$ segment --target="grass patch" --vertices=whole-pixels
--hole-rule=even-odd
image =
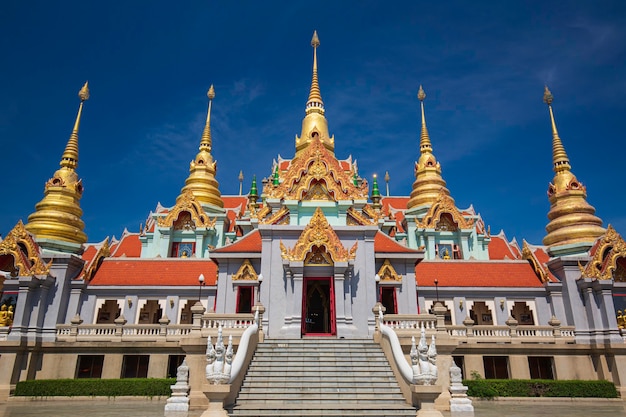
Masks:
[[[142,396],[146,397],[169,396],[171,393],[170,385],[175,384],[176,378],[164,378],[160,379],[152,378],[139,378],[133,379],[129,378],[127,379],[66,379],[44,380],[33,380],[21,381],[17,383],[14,394],[16,396],[50,397],[55,396],[64,396],[68,397],[81,396],[104,396],[108,397],[127,396]]]

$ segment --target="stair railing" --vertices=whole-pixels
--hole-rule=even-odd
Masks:
[[[409,384],[414,384],[414,374],[412,366],[407,361],[404,355],[398,338],[394,330],[390,327],[384,324],[382,307],[379,307],[379,329],[382,335],[386,337],[389,341],[394,361],[400,373]]]
[[[257,310],[254,317],[254,321],[244,332],[241,337],[235,358],[233,359],[229,383],[232,383],[237,378],[243,367],[246,358],[249,357],[248,352],[251,345],[250,342],[253,335],[256,335],[259,329],[259,311]]]

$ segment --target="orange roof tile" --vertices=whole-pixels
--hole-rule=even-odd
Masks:
[[[141,244],[138,233],[127,233],[122,236],[120,241],[111,251],[111,257],[119,257],[123,256],[130,257],[139,257],[141,254]]]
[[[87,263],[89,263],[93,258],[96,254],[98,249],[96,248],[94,244],[88,244],[88,245],[82,255],[82,259]]]
[[[241,196],[223,196],[221,197],[224,204],[224,209],[235,209],[241,206],[241,210],[245,210],[248,202],[247,196],[243,195]]]
[[[539,287],[543,285],[527,261],[485,261],[481,262],[467,261],[422,261],[416,265],[415,270],[417,285],[432,287],[436,278],[440,287]]]
[[[420,252],[406,247],[400,244],[393,239],[390,238],[380,231],[376,233],[374,241],[374,249],[376,253],[420,253]]]
[[[211,253],[257,253],[261,252],[262,246],[262,242],[259,230],[255,230],[250,233],[242,238],[229,245],[211,251]]]
[[[512,250],[512,249],[508,242],[502,237],[497,235],[495,236],[491,236],[491,240],[488,246],[489,258],[493,260],[515,259],[519,259]]]
[[[89,285],[98,286],[197,286],[199,274],[204,274],[206,285],[216,285],[217,266],[212,260],[198,259],[193,260],[177,258],[165,259],[115,259],[107,258],[102,263]]]
[[[389,206],[396,210],[407,210],[407,204],[410,198],[409,196],[403,196],[401,197],[382,197],[381,203],[383,206],[383,211],[387,212]]]

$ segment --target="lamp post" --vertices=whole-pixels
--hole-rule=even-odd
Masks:
[[[380,279],[381,279],[379,275],[377,273],[374,278],[376,283],[376,297],[377,303],[379,303],[381,302],[380,297],[380,292],[379,287]]]
[[[201,303],[201,292],[202,288],[205,284],[205,278],[203,274],[200,274],[198,278],[199,286],[199,293],[198,302]]]
[[[257,290],[257,299],[255,303],[256,304],[260,304],[260,293],[261,285],[263,280],[263,276],[262,274],[258,274],[257,279],[258,283]]]
[[[438,280],[439,279],[435,278],[434,282],[436,290],[436,302],[439,303],[438,286]]]

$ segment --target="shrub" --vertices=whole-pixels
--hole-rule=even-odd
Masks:
[[[485,398],[502,397],[584,397],[607,398],[616,398],[618,394],[615,386],[612,382],[601,380],[596,381],[580,380],[509,380],[487,379],[480,379],[476,380],[464,380],[464,384],[468,386],[468,396]]]
[[[149,397],[160,396],[169,396],[171,392],[170,386],[176,382],[175,378],[161,379],[145,378],[129,379],[67,379],[45,380],[32,380],[22,381],[17,383],[14,396],[33,396],[37,397],[56,396],[104,396],[108,397],[125,396],[145,396]]]

